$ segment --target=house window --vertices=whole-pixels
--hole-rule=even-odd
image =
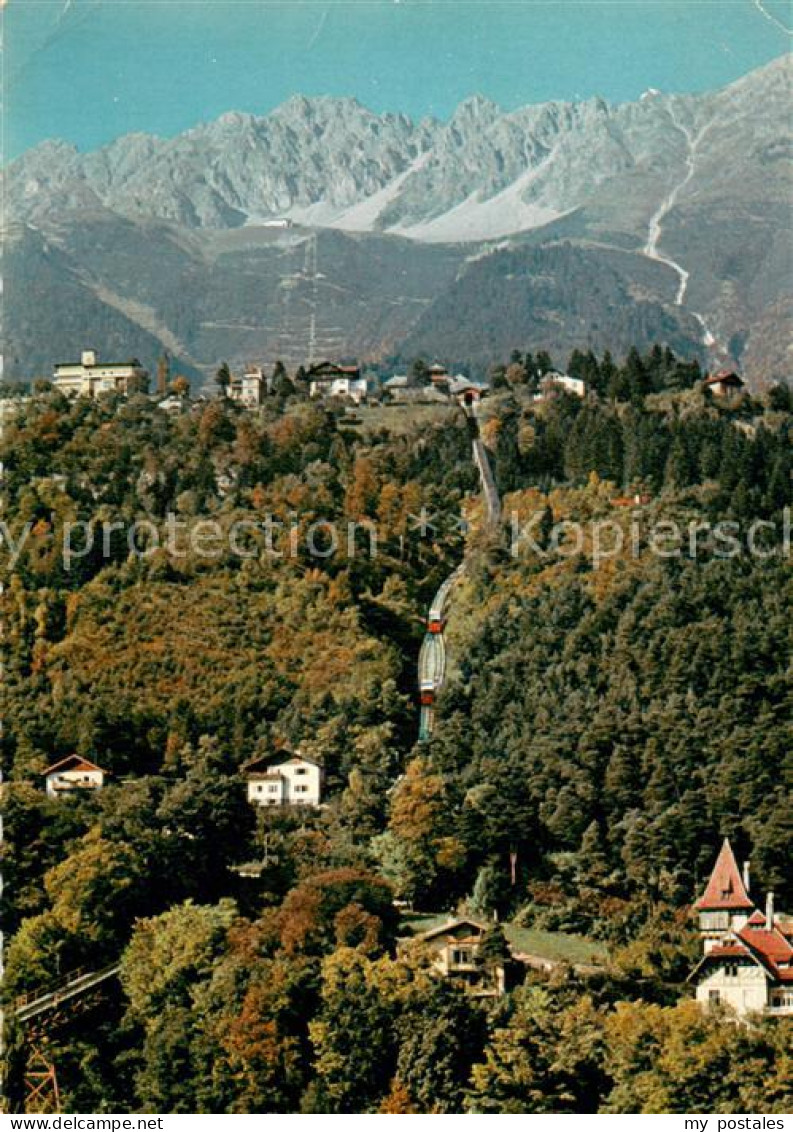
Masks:
[[[456,948],[452,950],[451,954],[452,964],[459,965],[470,963],[472,958],[470,949],[464,948]]]
[[[727,963],[724,967],[724,973],[726,978],[737,978],[739,971],[738,963]]]
[[[700,914],[700,925],[703,930],[725,930],[729,928],[729,913],[725,912],[707,912]]]
[[[717,990],[709,990],[708,995],[708,999],[709,1003],[714,1004],[719,1003],[720,999],[720,992]]]
[[[297,785],[294,787],[295,793],[307,793],[309,789],[307,785]]]
[[[294,771],[296,775],[306,775],[309,771],[305,768],[298,768]]]
[[[259,783],[256,787],[256,789],[258,793],[262,793],[264,789],[263,785]]]
[[[277,784],[271,784],[267,787],[270,794],[278,792],[279,788]]]

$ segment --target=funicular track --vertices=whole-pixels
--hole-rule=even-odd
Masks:
[[[420,650],[418,662],[418,680],[420,707],[419,724],[419,741],[430,740],[434,727],[434,707],[437,696],[444,683],[446,675],[446,651],[444,633],[448,603],[452,589],[462,576],[467,565],[463,562],[445,579],[436,592],[428,612],[426,633]],[[494,527],[500,522],[501,508],[495,479],[486,449],[480,435],[476,402],[461,405],[466,417],[471,438],[473,459],[479,473],[482,493],[486,509],[488,526]]]

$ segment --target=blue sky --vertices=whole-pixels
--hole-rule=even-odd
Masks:
[[[723,85],[789,50],[793,11],[784,0],[405,0],[223,0],[7,0],[4,10],[5,70],[5,154],[10,158],[47,137],[61,137],[89,150],[131,130],[171,135],[234,108],[264,114],[294,93],[352,95],[375,110],[447,117],[463,98],[478,91],[509,109],[530,102],[603,96],[614,102],[636,98],[649,86],[668,91],[698,91]]]

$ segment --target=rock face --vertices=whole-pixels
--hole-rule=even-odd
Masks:
[[[789,110],[791,63],[784,57],[721,91],[697,96],[647,95],[635,103],[612,106],[601,100],[528,106],[507,114],[480,96],[465,100],[446,124],[431,120],[415,123],[403,115],[374,115],[353,99],[295,97],[264,118],[233,112],[169,140],[134,134],[85,156],[61,142],[46,142],[12,163],[8,170],[7,207],[12,218],[35,221],[56,211],[100,205],[124,215],[163,219],[194,228],[236,227],[270,217],[287,217],[333,227],[405,234],[423,240],[482,240],[533,229],[576,209],[590,208],[599,224],[638,233],[645,229],[651,210],[685,172],[692,141],[698,138],[694,172],[680,203],[722,196],[746,200],[758,192],[786,200],[777,172],[790,153]]]
[[[11,225],[5,319],[7,373],[23,376],[30,363],[85,344],[100,303],[109,337],[125,354],[141,352],[132,337],[168,346],[198,372],[210,372],[219,358],[242,359],[254,352],[298,359],[311,347],[330,354],[396,351],[402,346],[433,351],[432,335],[454,340],[454,295],[468,307],[476,279],[488,283],[488,325],[471,342],[566,349],[569,344],[619,347],[632,327],[698,351],[707,330],[725,353],[754,359],[765,378],[787,376],[789,328],[768,312],[789,310],[791,163],[790,103],[792,63],[784,57],[719,91],[686,97],[649,91],[638,102],[614,106],[601,100],[528,106],[508,113],[478,95],[463,102],[447,123],[372,113],[352,99],[295,97],[265,117],[232,112],[170,140],[134,134],[87,155],[60,141],[45,142],[10,164],[5,175],[6,221]],[[493,241],[515,248],[567,245],[570,255],[530,257],[516,271]],[[13,298],[16,279],[48,298],[37,308]],[[306,336],[310,309],[333,328],[311,344]],[[69,287],[69,317],[54,312],[59,286]],[[294,227],[277,235],[265,222],[290,219]],[[543,272],[564,272],[551,289],[541,287]],[[513,295],[523,285],[544,312]],[[223,313],[201,310],[210,291]],[[332,284],[339,271],[352,273],[342,290]],[[475,265],[485,251],[492,257],[486,271]],[[578,285],[588,288],[587,301],[574,293]]]

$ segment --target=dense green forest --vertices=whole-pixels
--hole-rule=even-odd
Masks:
[[[738,1027],[692,1003],[685,982],[700,950],[689,912],[725,835],[791,911],[790,573],[783,527],[791,493],[791,395],[783,389],[723,402],[703,390],[699,369],[660,349],[621,362],[576,353],[568,371],[587,380],[589,396],[533,397],[550,359],[517,353],[491,371],[493,390],[481,409],[481,432],[495,467],[505,517],[496,531],[485,524],[464,414],[441,405],[429,419],[396,407],[348,416],[340,405],[309,403],[287,379],[255,414],[219,397],[170,416],[144,396],[72,402],[41,389],[5,427],[0,454],[4,468],[4,926],[8,933],[6,999],[53,985],[67,972],[122,960],[121,975],[100,1003],[49,1038],[68,1111],[221,1112],[584,1112],[787,1111],[792,1099],[789,1019],[759,1019]],[[502,999],[479,1000],[433,974],[422,951],[398,945],[405,906],[432,914],[459,911],[598,942],[607,957],[594,967],[535,972]],[[284,746],[311,754],[326,768],[325,805],[316,811],[256,810],[246,802],[242,764]],[[430,743],[417,744],[416,661],[428,606],[439,583],[463,560],[466,568],[452,595],[447,633],[450,667]],[[73,751],[109,771],[106,787],[77,797],[47,798],[40,773]],[[649,529],[668,523],[702,531],[675,556],[654,554]],[[11,1086],[19,1096],[23,1041],[11,1026]],[[733,522],[739,550],[728,554],[707,524]],[[209,553],[187,535],[204,522],[221,532]],[[592,555],[595,524],[607,524],[610,551],[599,562]],[[273,547],[251,531],[268,516],[281,524]],[[764,523],[752,554],[745,533],[758,520]]]

